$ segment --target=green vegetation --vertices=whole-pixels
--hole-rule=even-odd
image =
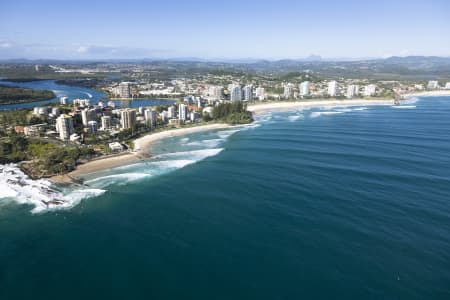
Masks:
[[[16,87],[0,85],[0,105],[7,104],[27,103],[29,102],[40,101],[53,98],[56,96],[52,91],[46,90],[36,90],[25,88]]]
[[[19,63],[11,63],[7,64],[0,64],[0,77],[4,77],[6,81],[25,82],[39,80],[55,80],[64,79],[79,78],[81,73],[77,72],[57,72],[48,65],[46,64],[39,65],[39,69],[37,71],[35,64]],[[107,74],[100,73],[98,74],[84,74],[83,77],[86,78],[104,78]]]
[[[221,121],[230,124],[245,124],[253,122],[252,113],[247,110],[247,105],[240,101],[235,101],[237,102],[219,104],[218,106],[214,107],[213,111],[212,116],[214,120]]]
[[[19,135],[12,134],[7,138],[0,139],[0,163],[27,161],[24,165],[24,169],[33,177],[51,176],[74,170],[78,160],[90,158],[96,154],[92,147],[80,146],[66,146],[59,143],[40,140],[41,139],[28,139]]]
[[[40,142],[36,143],[33,143],[28,146],[27,153],[28,158],[33,160],[26,165],[30,168],[27,168],[33,176],[50,176],[67,172],[75,169],[78,160],[89,158],[97,153],[90,147],[78,146],[63,146],[53,143]]]

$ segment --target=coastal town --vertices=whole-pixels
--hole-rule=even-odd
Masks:
[[[59,104],[48,106],[35,106],[31,113],[35,120],[43,120],[42,123],[30,125],[17,125],[13,128],[16,133],[31,137],[39,137],[43,136],[81,144],[95,136],[96,139],[105,140],[120,136],[124,137],[131,136],[138,132],[149,132],[153,130],[191,125],[196,125],[213,120],[213,108],[222,103],[242,102],[248,105],[278,101],[297,101],[359,99],[375,100],[380,99],[398,99],[410,93],[443,90],[450,90],[450,82],[442,83],[433,80],[426,84],[416,83],[406,85],[399,82],[392,82],[382,81],[377,84],[371,83],[363,85],[361,81],[353,80],[337,81],[333,80],[316,82],[304,81],[297,84],[287,83],[274,86],[247,84],[231,83],[227,87],[196,82],[188,84],[184,81],[174,80],[167,83],[158,83],[122,82],[103,89],[109,94],[113,95],[113,99],[123,101],[102,100],[94,103],[89,99],[70,99],[65,96],[60,97]],[[127,104],[143,95],[151,95],[155,97],[166,95],[172,99],[188,93],[192,95],[182,97],[178,100],[169,100],[167,105],[155,107],[150,106],[134,108],[119,106]],[[127,148],[124,144],[116,141],[109,144],[110,151],[119,152]],[[267,92],[277,89],[282,93]],[[385,87],[390,84],[390,88]]]
[[[233,71],[211,71],[194,72],[187,76],[176,75],[151,77],[151,71],[129,64],[123,69],[109,64],[91,69],[82,65],[73,67],[50,65],[30,65],[32,74],[64,77],[56,83],[93,89],[104,96],[96,97],[76,98],[65,95],[49,100],[43,105],[35,105],[31,99],[27,108],[16,108],[0,112],[0,157],[3,162],[22,162],[23,169],[34,178],[48,177],[73,171],[78,165],[101,158],[115,156],[136,151],[134,142],[137,138],[157,132],[215,124],[228,124],[233,125],[251,123],[258,109],[276,106],[312,106],[321,104],[346,105],[355,105],[359,103],[380,104],[398,104],[411,94],[444,91],[450,91],[450,82],[443,80],[376,80],[372,78],[354,79],[348,77],[334,78],[324,78],[309,70],[281,73],[275,76],[268,76],[264,73],[249,73]],[[21,91],[33,95],[32,90],[22,88]],[[149,99],[160,99],[157,106]]]

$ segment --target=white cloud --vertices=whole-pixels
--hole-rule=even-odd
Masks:
[[[14,46],[12,42],[3,40],[0,40],[0,48],[12,48]]]
[[[81,46],[75,51],[82,54],[84,53],[87,53],[89,50],[89,46]]]

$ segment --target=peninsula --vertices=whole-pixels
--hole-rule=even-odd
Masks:
[[[54,98],[56,97],[53,91],[47,90],[36,90],[28,88],[24,88],[13,86],[0,85],[0,105],[14,104],[21,103],[26,103],[40,101]]]

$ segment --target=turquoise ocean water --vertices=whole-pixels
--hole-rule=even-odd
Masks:
[[[86,181],[90,189],[101,192],[89,194],[70,209],[33,214],[31,205],[18,205],[11,197],[0,199],[0,299],[363,299],[450,299],[450,97],[417,98],[399,107],[383,106],[376,107],[324,108],[262,115],[254,125],[240,128],[214,131],[169,139],[156,143],[151,160],[89,176]]]

